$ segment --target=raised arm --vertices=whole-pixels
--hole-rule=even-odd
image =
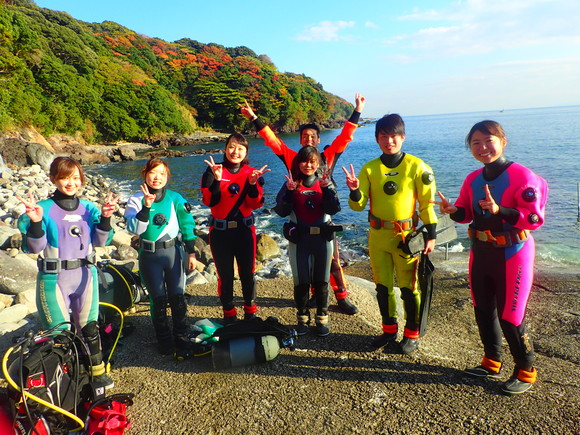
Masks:
[[[292,161],[297,152],[291,149],[273,133],[270,127],[260,120],[246,100],[244,100],[244,104],[239,104],[240,112],[245,118],[253,122],[255,128],[258,133],[265,141],[265,145],[272,149],[272,150],[284,163],[287,169],[290,169]]]

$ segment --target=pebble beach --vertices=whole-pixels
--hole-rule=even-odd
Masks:
[[[425,434],[430,433],[469,434],[580,434],[580,384],[578,377],[580,362],[580,301],[578,297],[580,274],[574,270],[538,264],[527,316],[536,351],[539,380],[529,392],[515,398],[500,395],[499,385],[510,377],[513,365],[506,345],[505,369],[501,381],[473,380],[464,376],[461,370],[480,363],[482,351],[471,305],[467,277],[467,253],[451,253],[448,259],[440,251],[431,257],[436,269],[434,291],[428,330],[418,351],[408,356],[400,354],[396,348],[374,350],[369,347],[370,340],[380,333],[380,321],[369,264],[365,261],[352,261],[345,267],[351,299],[359,308],[360,313],[352,317],[340,313],[331,295],[330,335],[323,339],[310,334],[297,338],[294,349],[283,348],[276,359],[270,362],[225,370],[215,370],[210,355],[179,361],[156,352],[147,303],[139,303],[124,319],[134,326],[134,332],[123,339],[114,356],[110,375],[116,383],[112,393],[134,393],[135,399],[127,414],[133,426],[127,433],[150,434],[253,434],[272,433],[291,434],[330,433],[377,434]],[[295,321],[291,278],[258,279],[258,315],[263,318],[275,315],[283,324],[292,325]],[[191,323],[201,319],[220,320],[221,312],[215,283],[206,279],[187,286],[188,312]],[[23,315],[23,323],[0,337],[0,352],[4,354],[14,337],[39,326],[33,309],[34,301],[28,301],[31,310]],[[3,282],[13,279],[23,286],[31,284],[7,272],[8,259],[22,256],[15,241],[9,236],[5,240],[0,257],[0,268]],[[46,188],[41,169],[34,167],[29,175],[33,181],[11,187],[20,195]],[[18,214],[18,204],[10,202],[8,193],[2,204],[4,221],[0,229],[9,233]],[[102,255],[118,256],[120,242]],[[96,188],[105,181],[95,178]],[[237,282],[236,295],[241,293]]]

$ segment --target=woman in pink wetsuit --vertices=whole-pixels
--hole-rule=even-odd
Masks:
[[[466,375],[477,377],[498,379],[501,375],[502,361],[502,331],[515,362],[514,374],[501,387],[503,394],[514,395],[527,391],[537,379],[537,371],[533,366],[534,352],[531,338],[526,327],[525,312],[532,283],[535,252],[535,243],[530,231],[537,229],[544,223],[544,212],[548,190],[546,181],[522,165],[509,161],[503,154],[507,141],[502,125],[494,121],[482,121],[473,126],[465,141],[473,156],[485,166],[469,174],[463,184],[458,198],[453,206],[439,191],[440,201],[436,201],[442,213],[449,213],[453,220],[460,223],[470,223],[468,231],[472,243],[469,264],[469,279],[476,320],[484,348],[484,358],[479,366],[465,370]]]

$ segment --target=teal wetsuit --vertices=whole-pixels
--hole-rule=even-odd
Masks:
[[[139,192],[128,200],[125,216],[128,230],[140,237],[139,268],[141,276],[149,292],[151,303],[151,315],[159,343],[171,341],[166,307],[168,302],[171,308],[173,324],[173,337],[182,338],[186,331],[186,321],[187,307],[184,300],[185,282],[185,254],[180,238],[182,239],[188,252],[194,252],[195,231],[195,221],[189,210],[188,202],[178,193],[167,189],[157,191],[149,188],[151,193],[156,193],[156,199],[150,208],[143,206],[143,193]]]

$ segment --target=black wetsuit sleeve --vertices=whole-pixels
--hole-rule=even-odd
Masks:
[[[202,177],[202,188],[207,188],[211,194],[211,198],[210,202],[209,207],[212,207],[218,204],[221,200],[220,181],[216,180],[214,175],[210,168],[207,168]]]
[[[288,190],[285,183],[280,190],[277,196],[276,201],[276,205],[273,210],[280,216],[283,217],[289,216],[292,211],[293,199],[294,191]]]
[[[112,228],[111,221],[111,217],[107,217],[101,216],[100,222],[98,223],[97,228],[103,231],[109,232]]]
[[[40,238],[44,236],[45,232],[42,227],[42,221],[36,222],[30,221],[30,223],[26,236],[32,238]]]
[[[195,240],[187,240],[185,241],[184,242],[184,246],[187,253],[190,254],[195,252]]]
[[[452,220],[456,222],[462,222],[465,218],[465,209],[462,207],[457,207],[457,211],[449,215]]]
[[[347,120],[350,122],[354,124],[358,124],[358,121],[359,123],[361,113],[355,110],[354,110],[349,119]]]
[[[148,222],[150,217],[150,207],[146,207],[144,204],[142,208],[135,216],[139,221],[144,222]]]
[[[436,230],[437,224],[435,223],[431,223],[433,224],[425,224],[425,229],[427,233],[427,237],[429,240],[434,239],[436,239]]]
[[[333,215],[337,213],[341,210],[340,204],[337,191],[333,187],[327,186],[321,188],[323,199],[323,205],[325,214]]]
[[[257,184],[251,185],[253,184],[249,184],[248,187],[247,193],[250,198],[257,198],[259,194],[258,187],[257,189]]]
[[[352,201],[357,202],[359,202],[362,196],[360,191],[357,187],[357,189],[353,190],[350,191],[349,197]]]
[[[512,225],[516,224],[519,218],[519,211],[515,209],[501,206],[499,206],[499,210],[497,214],[497,215],[507,222]]]
[[[256,131],[259,131],[266,127],[266,124],[258,118],[256,118],[256,119],[252,121]]]

